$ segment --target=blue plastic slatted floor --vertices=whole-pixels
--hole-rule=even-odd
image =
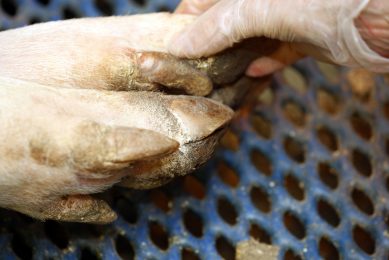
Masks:
[[[250,115],[237,118],[223,140],[223,146],[212,161],[195,174],[177,180],[164,187],[150,191],[133,191],[117,188],[104,195],[119,213],[119,219],[111,225],[102,226],[36,221],[15,212],[0,210],[0,259],[100,259],[220,259],[234,259],[236,243],[251,236],[263,243],[276,245],[281,248],[280,259],[387,259],[389,252],[388,226],[389,196],[389,76],[375,76],[370,81],[368,73],[363,77],[347,70],[325,65],[318,66],[313,60],[306,60],[274,77],[271,87],[258,100],[258,104]],[[172,10],[179,1],[71,0],[0,0],[0,28],[5,29],[42,21],[63,19],[81,16],[91,16]],[[350,85],[358,76],[373,87],[369,93],[357,95],[351,91]]]

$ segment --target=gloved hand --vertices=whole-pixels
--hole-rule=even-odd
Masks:
[[[155,91],[164,88],[194,94],[204,95],[211,91],[212,85],[210,78],[220,79],[229,78],[231,71],[225,65],[242,59],[230,54],[205,60],[184,61],[167,54],[166,38],[193,18],[189,16],[156,14],[124,17],[85,19],[46,23],[0,33],[0,150],[0,206],[16,210],[37,218],[84,222],[105,223],[115,220],[115,214],[105,202],[89,195],[109,188],[116,183],[135,188],[149,188],[163,184],[176,176],[190,172],[209,158],[233,113],[229,108],[206,98],[175,95],[164,95]]]
[[[312,0],[306,1],[300,0],[296,1],[250,0],[212,0],[206,1],[184,0],[176,11],[183,13],[200,13],[205,11],[197,20],[182,31],[173,36],[170,47],[170,52],[175,55],[192,58],[206,56],[216,53],[243,39],[258,36],[263,36],[289,43],[281,45],[278,51],[267,57],[263,57],[255,62],[248,68],[247,73],[252,76],[257,76],[266,74],[305,55],[309,54],[323,60],[328,60],[345,66],[360,66],[378,72],[389,72],[389,23],[387,19],[389,15],[389,2],[384,0],[347,0],[343,1],[333,0],[326,1]]]

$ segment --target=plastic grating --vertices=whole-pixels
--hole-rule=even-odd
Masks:
[[[248,116],[244,113],[234,121],[214,159],[195,174],[181,178],[161,188],[149,191],[134,191],[116,188],[104,195],[120,215],[116,222],[106,226],[36,221],[12,211],[0,210],[0,259],[126,259],[220,259],[235,259],[235,244],[252,236],[261,242],[279,246],[281,250],[279,259],[387,259],[389,255],[389,203],[389,77],[379,76],[356,70],[348,70],[305,60],[275,76],[271,87],[261,95],[255,108]],[[3,28],[20,26],[33,22],[73,17],[144,12],[173,8],[177,1],[63,1],[1,0],[0,20]],[[373,87],[368,93],[352,92],[350,85],[362,84]],[[14,11],[9,7],[14,2]]]

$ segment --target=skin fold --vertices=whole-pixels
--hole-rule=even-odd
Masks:
[[[255,80],[245,78],[240,79],[249,63],[258,55],[258,49],[248,41],[213,57],[191,60],[177,58],[167,53],[169,38],[195,18],[191,16],[161,13],[121,17],[89,18],[39,24],[0,33],[0,138],[3,144],[0,148],[0,206],[18,211],[39,219],[99,223],[108,223],[115,219],[116,215],[105,202],[88,195],[103,191],[115,184],[138,189],[146,189],[162,185],[175,177],[189,173],[210,158],[220,137],[233,115],[233,111],[220,103],[200,96],[215,97],[226,104],[237,103],[242,97],[235,96],[243,82],[255,86]],[[265,53],[274,46],[264,44],[259,50]],[[225,85],[235,91],[225,94],[220,87]]]

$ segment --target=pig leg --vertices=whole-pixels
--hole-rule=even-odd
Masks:
[[[201,97],[181,96],[168,96],[157,93],[145,92],[116,92],[99,90],[46,87],[29,82],[0,77],[0,142],[4,145],[0,146],[0,206],[16,210],[40,219],[102,223],[112,221],[115,215],[104,202],[85,195],[102,191],[110,187],[127,176],[137,174],[132,180],[132,187],[145,187],[146,179],[153,179],[152,185],[161,185],[163,180],[192,171],[195,165],[204,160],[204,154],[209,155],[214,148],[200,141],[205,140],[216,131],[226,126],[232,115],[231,110],[213,101]],[[140,165],[152,165],[166,170],[160,171],[156,169],[136,168]],[[198,143],[195,150],[190,150],[185,144]],[[176,153],[177,157],[168,157]]]
[[[270,51],[277,45],[264,39],[262,44],[258,45],[258,41],[251,41],[243,42],[231,49],[212,57],[193,60],[178,59],[168,53],[168,43],[174,35],[194,19],[194,16],[162,13],[116,17],[77,19],[39,24],[18,29],[0,32],[0,75],[50,86],[73,88],[88,88],[110,90],[162,90],[161,86],[178,92],[203,96],[209,94],[212,88],[212,82],[218,85],[230,84],[236,81],[244,72],[249,63],[256,58]]]
[[[178,149],[178,143],[170,138],[151,130],[135,128],[128,125],[108,124],[95,120],[102,116],[101,114],[92,117],[80,110],[76,111],[77,103],[83,103],[86,108],[94,104],[95,111],[99,104],[97,100],[80,100],[81,96],[76,92],[65,93],[63,88],[49,88],[33,86],[28,83],[12,80],[0,79],[0,121],[2,126],[0,130],[0,140],[2,144],[0,148],[0,206],[12,209],[42,219],[51,219],[100,223],[112,221],[115,215],[104,202],[82,195],[105,190],[122,179],[129,172],[122,169],[130,169],[135,162],[147,160],[153,160],[173,152]],[[112,93],[100,93],[99,97],[110,96]],[[111,111],[111,118],[117,111]]]

